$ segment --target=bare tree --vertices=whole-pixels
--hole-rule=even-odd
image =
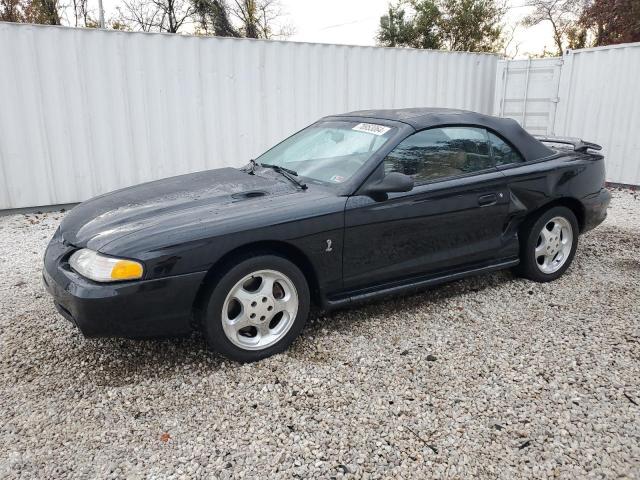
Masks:
[[[516,58],[519,52],[522,42],[515,42],[516,31],[520,27],[519,23],[515,23],[509,30],[503,30],[502,37],[503,50],[502,55],[506,58],[512,59]]]
[[[197,33],[205,35],[212,35],[226,37],[242,37],[241,33],[232,23],[228,6],[224,0],[192,0],[195,12],[194,15],[197,20]]]
[[[578,22],[581,9],[581,5],[579,0],[532,0],[525,5],[533,7],[533,11],[523,19],[523,24],[527,26],[531,26],[548,21],[551,25],[553,30],[553,39],[559,55],[562,55],[569,42],[569,37],[575,29]]]
[[[24,13],[24,3],[20,0],[0,0],[0,21],[11,22],[23,22],[25,14]]]
[[[232,13],[242,22],[243,37],[253,38],[259,38],[262,30],[260,23],[260,14],[257,7],[257,0],[234,0],[234,4],[231,8]]]
[[[273,38],[286,39],[295,34],[295,28],[291,23],[282,21],[286,14],[281,5],[280,0],[264,0],[258,3],[258,9],[261,19],[260,23],[262,27],[263,38]]]
[[[179,33],[186,24],[193,24],[196,34],[232,37],[271,38],[277,37],[284,38],[294,33],[292,27],[279,21],[283,16],[279,0],[121,0],[121,4],[117,7],[118,15],[111,23],[119,29],[128,29],[149,32],[155,31],[173,33]],[[86,0],[72,0],[76,14],[76,26],[80,23],[80,13],[86,11]],[[36,0],[40,1],[59,1],[57,0]],[[0,0],[1,1],[20,1],[18,0]]]
[[[119,24],[126,25],[132,29],[147,32],[153,31],[157,26],[160,16],[160,11],[154,3],[148,1],[142,2],[135,0],[123,0],[122,5],[116,8],[119,13]]]
[[[72,0],[72,4],[74,21],[74,25],[75,27],[92,25],[94,23],[89,17],[88,4],[88,0]]]
[[[243,36],[249,38],[263,38],[267,39],[276,37],[281,38],[285,38],[293,34],[293,28],[290,24],[278,25],[278,20],[283,17],[283,12],[279,0],[233,0],[233,4],[230,7],[230,11],[235,18],[240,21]]]
[[[187,23],[192,22],[192,17],[195,12],[195,8],[189,0],[123,0],[123,5],[118,8],[120,17],[117,21],[118,25],[129,26],[133,29],[148,32],[155,31],[173,33],[179,33],[180,29]]]
[[[157,7],[161,14],[158,28],[162,31],[173,33],[177,33],[186,22],[191,21],[191,17],[195,11],[192,4],[187,0],[151,0],[151,3]]]

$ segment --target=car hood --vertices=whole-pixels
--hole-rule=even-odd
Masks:
[[[256,208],[256,202],[263,202],[279,198],[288,202],[303,191],[287,181],[277,177],[271,172],[260,175],[251,175],[235,168],[223,168],[173,177],[134,186],[96,197],[80,204],[71,210],[61,224],[61,232],[64,240],[72,245],[99,250],[112,241],[129,234],[153,227],[156,234],[159,226],[173,227],[181,222],[192,222],[205,216],[215,215],[218,220],[222,211],[227,217],[245,215]]]

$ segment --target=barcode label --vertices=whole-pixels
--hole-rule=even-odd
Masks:
[[[383,135],[390,130],[390,127],[375,124],[367,123],[361,123],[352,128],[354,130],[362,132],[373,134],[378,136]]]

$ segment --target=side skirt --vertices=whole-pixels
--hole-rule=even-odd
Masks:
[[[519,264],[519,259],[515,259],[493,264],[453,273],[449,273],[439,276],[426,278],[422,277],[412,279],[400,284],[382,284],[379,289],[374,290],[358,291],[350,292],[347,296],[340,298],[324,299],[323,306],[323,310],[331,310],[348,307],[366,302],[383,297],[412,293],[425,289],[429,287],[453,281],[467,277],[487,273],[512,267]]]

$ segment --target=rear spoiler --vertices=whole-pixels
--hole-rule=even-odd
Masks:
[[[545,136],[533,135],[537,140],[544,143],[551,143],[572,145],[574,147],[574,151],[586,153],[588,149],[599,151],[603,149],[600,145],[590,142],[585,141],[581,139],[572,137],[561,137]]]

